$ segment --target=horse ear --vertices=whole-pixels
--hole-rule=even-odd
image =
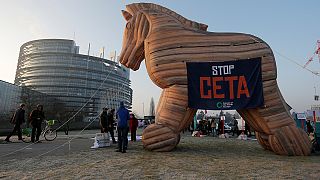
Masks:
[[[126,21],[129,21],[132,17],[132,15],[128,12],[124,10],[122,10],[122,13]]]

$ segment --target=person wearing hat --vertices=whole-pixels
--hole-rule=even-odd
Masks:
[[[39,138],[41,134],[41,125],[43,121],[45,118],[43,110],[43,105],[38,104],[36,109],[33,110],[30,114],[29,118],[30,124],[31,124],[33,128],[32,129],[31,141],[34,143],[40,143]],[[35,135],[36,131],[38,133]],[[36,140],[35,138],[36,135]]]
[[[24,107],[25,109],[25,104],[20,104],[20,106],[15,112],[10,121],[13,124],[15,124],[13,131],[6,137],[5,141],[8,142],[12,142],[9,140],[12,135],[17,131],[18,135],[18,140],[22,140],[22,134],[20,125],[25,122],[25,112]]]

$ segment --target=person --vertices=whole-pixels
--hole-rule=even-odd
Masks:
[[[311,124],[311,121],[309,120],[307,120],[306,123],[307,131],[307,133],[309,136],[311,132],[312,134],[314,130]]]
[[[127,134],[128,136],[128,121],[130,117],[129,114],[129,112],[125,107],[123,102],[120,102],[120,106],[118,110],[117,111],[117,116],[118,122],[117,120],[118,138],[118,147],[117,152],[119,152],[126,153],[128,141]]]
[[[212,136],[215,137],[216,135],[216,123],[214,119],[211,120],[211,124]]]
[[[223,131],[224,127],[223,126],[223,120],[219,120],[218,127],[218,133],[219,135],[225,133]]]
[[[237,122],[236,118],[234,118],[233,125],[233,135],[231,136],[234,136],[235,132],[237,136],[238,134],[238,129],[239,131],[238,124],[238,120]]]
[[[192,119],[191,126],[190,124],[189,128],[192,136],[194,129],[194,121]]]
[[[108,128],[107,124],[108,118],[108,108],[105,107],[100,115],[100,125],[101,133],[107,133],[108,129],[106,128]]]
[[[20,127],[25,121],[25,112],[24,107],[25,109],[25,104],[20,104],[20,106],[15,112],[10,121],[12,124],[16,124],[15,125],[11,133],[6,137],[5,141],[8,142],[12,142],[9,140],[12,135],[17,131],[18,135],[18,140],[22,140],[22,136],[21,127]]]
[[[245,126],[245,134],[249,137],[253,136],[251,134],[251,130],[249,125],[246,121]]]
[[[149,124],[150,126],[150,123],[148,119],[144,119],[143,127],[144,125],[143,129],[145,129]]]
[[[39,138],[41,134],[41,125],[43,121],[45,118],[43,110],[43,105],[38,104],[36,109],[33,110],[30,114],[29,118],[29,122],[32,126],[31,142],[35,143],[40,143]],[[38,132],[37,133],[37,134],[34,133]],[[35,138],[36,136],[36,140]]]
[[[107,116],[107,121],[108,119],[107,124],[107,131],[111,133],[110,134],[112,139],[113,144],[117,143],[116,142],[114,135],[114,115],[115,109],[111,109]]]
[[[136,141],[136,133],[138,125],[138,120],[136,119],[134,114],[132,114],[134,113],[130,114],[129,127],[131,134],[131,141]]]

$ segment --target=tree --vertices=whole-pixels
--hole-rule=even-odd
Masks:
[[[151,116],[155,116],[155,106],[153,97],[152,96],[150,103],[149,115]]]

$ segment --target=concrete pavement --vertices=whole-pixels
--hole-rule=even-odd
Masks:
[[[74,153],[84,151],[91,151],[90,147],[93,145],[94,141],[92,138],[95,137],[95,133],[99,133],[101,130],[86,130],[82,132],[78,131],[70,131],[68,136],[63,133],[65,132],[58,132],[57,138],[53,141],[47,141],[42,137],[40,137],[41,143],[34,144],[32,143],[25,143],[21,141],[18,141],[17,136],[13,136],[9,139],[13,142],[11,143],[4,142],[5,136],[0,137],[0,160],[18,160],[20,159],[36,157],[40,155],[46,155],[55,156],[66,155],[70,153]],[[112,144],[111,147],[116,148],[116,144]]]

